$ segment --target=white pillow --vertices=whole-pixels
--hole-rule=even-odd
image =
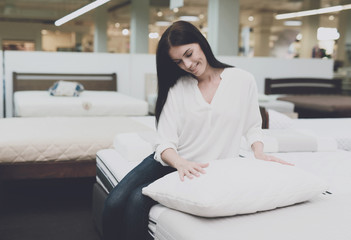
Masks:
[[[293,121],[291,118],[284,114],[271,109],[268,109],[269,123],[269,129],[281,129],[292,128],[293,126]]]
[[[322,193],[327,190],[327,186],[325,182],[317,177],[296,167],[260,160],[245,158],[234,158],[228,159],[212,161],[204,174],[197,178],[195,177],[191,180],[187,178],[181,183],[178,173],[174,172],[163,177],[143,189],[143,193],[167,207],[195,215],[206,217],[217,217],[251,213],[268,210],[301,202],[306,201]]]
[[[287,152],[305,152],[328,151],[336,151],[338,147],[335,139],[331,137],[321,136],[308,129],[262,129],[262,140],[264,147],[264,152],[268,153]],[[246,140],[242,137],[240,148],[245,151],[250,151],[251,149]]]
[[[148,131],[146,132],[124,133],[117,134],[114,138],[113,145],[116,151],[120,153],[127,161],[134,162],[142,161],[146,157],[154,152],[154,147],[157,137],[157,133],[152,131]]]

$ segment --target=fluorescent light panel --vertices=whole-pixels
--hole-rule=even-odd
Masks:
[[[71,13],[55,21],[55,25],[58,26],[60,26],[65,23],[89,11],[102,5],[111,0],[97,0],[93,2]]]
[[[304,11],[294,12],[293,13],[279,14],[274,17],[278,20],[293,18],[307,16],[315,15],[319,14],[323,14],[327,13],[340,11],[344,10],[351,9],[351,4],[346,4],[348,5],[341,5],[330,7],[317,9]]]

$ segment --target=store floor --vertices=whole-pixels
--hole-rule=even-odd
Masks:
[[[75,240],[79,239],[90,240],[99,240],[100,238],[93,224],[91,208],[92,194],[92,188],[95,178],[83,178],[79,179],[66,179],[36,180],[4,181],[0,183],[0,240]]]

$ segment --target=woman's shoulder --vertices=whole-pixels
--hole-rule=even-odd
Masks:
[[[226,67],[222,73],[222,75],[228,76],[243,77],[253,78],[253,76],[250,72],[240,68],[236,67],[228,67],[227,69]]]
[[[237,82],[246,81],[244,82],[251,83],[251,82],[255,83],[255,79],[252,73],[243,69],[235,67],[231,67],[233,68],[225,68],[221,75],[223,77],[221,78],[234,80]]]
[[[171,88],[173,92],[174,91],[179,91],[190,87],[194,85],[194,82],[196,82],[196,79],[188,75],[187,75],[180,77],[177,81],[175,85]]]

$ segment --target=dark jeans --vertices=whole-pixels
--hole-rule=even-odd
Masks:
[[[164,166],[153,158],[154,154],[152,154],[146,158],[136,167],[124,177],[110,193],[106,199],[103,214],[103,234],[104,240],[145,240],[151,238],[148,232],[148,221],[149,211],[157,202],[142,194],[142,188],[169,173],[170,173],[176,170],[172,167]]]

